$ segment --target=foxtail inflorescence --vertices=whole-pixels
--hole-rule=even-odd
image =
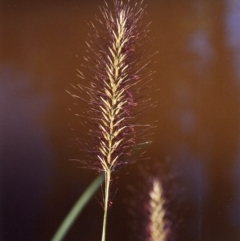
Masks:
[[[136,159],[132,154],[133,149],[138,147],[137,138],[146,134],[146,130],[153,125],[143,125],[136,123],[136,118],[141,110],[147,107],[148,102],[142,93],[148,88],[147,84],[149,80],[149,76],[151,72],[146,70],[146,66],[149,64],[150,54],[144,47],[145,43],[148,42],[147,35],[147,25],[142,20],[145,8],[142,1],[132,3],[128,0],[126,4],[119,0],[112,0],[113,4],[113,11],[105,1],[105,7],[100,8],[102,15],[102,19],[97,19],[96,25],[91,23],[94,32],[87,42],[87,55],[84,59],[86,60],[84,75],[80,70],[78,76],[88,82],[84,84],[78,84],[76,88],[82,93],[73,97],[82,99],[87,105],[87,109],[84,115],[88,125],[92,126],[88,131],[91,141],[82,140],[81,144],[88,154],[87,160],[83,161],[89,167],[105,173],[104,214],[104,224],[102,240],[105,240],[105,233],[109,194],[109,190],[112,172],[124,165],[135,161]],[[86,94],[86,98],[82,97]]]
[[[148,231],[148,236],[146,241],[167,241],[168,235],[168,233],[166,229],[166,219],[165,202],[165,198],[163,194],[163,188],[161,183],[160,180],[155,178],[156,179],[153,179],[151,183],[152,187],[149,191],[148,211],[149,213],[147,229]]]
[[[177,183],[177,178],[171,162],[167,160],[160,162],[157,160],[152,159],[151,161],[142,162],[137,171],[137,175],[135,178],[139,181],[129,187],[132,198],[127,201],[127,207],[132,218],[129,224],[132,228],[133,233],[131,238],[132,240],[147,241],[170,241],[175,240],[182,222],[179,218],[181,211],[181,204],[178,202],[180,189]],[[136,202],[136,196],[138,197]]]
[[[84,115],[91,127],[88,133],[90,137],[91,141],[83,140],[81,142],[89,155],[86,161],[88,167],[102,171],[115,171],[122,165],[127,164],[136,160],[132,155],[132,149],[137,147],[136,137],[139,137],[145,130],[153,125],[139,125],[135,120],[139,112],[147,106],[147,100],[142,98],[141,89],[147,82],[141,85],[142,81],[152,73],[145,68],[149,63],[149,55],[144,57],[145,52],[144,45],[147,41],[147,25],[142,24],[141,19],[144,14],[144,8],[142,5],[142,1],[130,6],[130,0],[125,4],[121,1],[113,0],[114,6],[113,12],[105,1],[105,8],[100,8],[103,18],[103,20],[97,18],[98,27],[91,23],[94,33],[87,42],[87,56],[84,58],[87,64],[83,65],[86,70],[84,74],[78,70],[78,76],[88,82],[85,84],[78,84],[76,88],[81,91],[81,94],[86,94],[89,96],[85,98],[80,95],[73,95],[74,97],[82,99],[87,103],[87,110]],[[140,128],[139,132],[136,131]]]

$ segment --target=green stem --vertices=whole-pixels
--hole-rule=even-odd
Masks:
[[[106,233],[107,217],[108,208],[109,196],[109,191],[111,175],[111,170],[106,170],[105,173],[105,189],[104,206],[104,211],[103,224],[102,233],[102,237],[101,241],[105,241],[106,237]]]

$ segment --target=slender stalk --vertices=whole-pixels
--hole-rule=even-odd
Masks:
[[[109,169],[105,171],[105,189],[104,206],[104,211],[103,224],[102,233],[102,237],[101,241],[105,241],[106,239],[106,233],[107,217],[108,209],[109,195],[109,191],[111,176],[111,170]]]

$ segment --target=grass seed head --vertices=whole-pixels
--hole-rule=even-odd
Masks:
[[[137,112],[149,105],[147,101],[142,99],[140,95],[141,84],[150,73],[146,68],[150,61],[145,56],[144,45],[147,39],[147,29],[142,20],[145,10],[141,1],[131,5],[129,0],[126,5],[121,1],[117,0],[113,0],[113,9],[112,11],[106,2],[104,7],[100,9],[102,15],[102,19],[96,18],[96,24],[91,24],[93,29],[93,33],[87,43],[87,56],[83,58],[86,60],[84,75],[80,70],[78,76],[84,80],[87,84],[80,84],[76,87],[86,98],[79,96],[87,105],[87,110],[83,116],[87,119],[87,123],[90,127],[88,133],[90,137],[91,141],[81,140],[81,145],[87,152],[90,160],[86,161],[88,167],[96,169],[100,171],[114,171],[120,166],[136,161],[132,154],[132,149],[137,147],[137,136],[144,136],[148,128],[153,127],[150,125],[142,125],[136,123]],[[138,132],[139,127],[143,130]]]
[[[167,241],[168,233],[166,226],[167,222],[166,221],[166,213],[164,205],[165,205],[165,199],[163,193],[163,188],[161,183],[159,179],[153,179],[151,185],[152,183],[152,186],[149,192],[149,201],[148,205],[149,217],[147,229],[148,229],[148,237],[146,241]]]

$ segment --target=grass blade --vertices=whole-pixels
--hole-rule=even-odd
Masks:
[[[63,240],[66,235],[68,231],[71,227],[76,219],[89,201],[98,189],[102,183],[104,179],[104,175],[99,175],[91,184],[85,191],[78,200],[65,218],[60,226],[51,240],[52,241],[59,241]]]

